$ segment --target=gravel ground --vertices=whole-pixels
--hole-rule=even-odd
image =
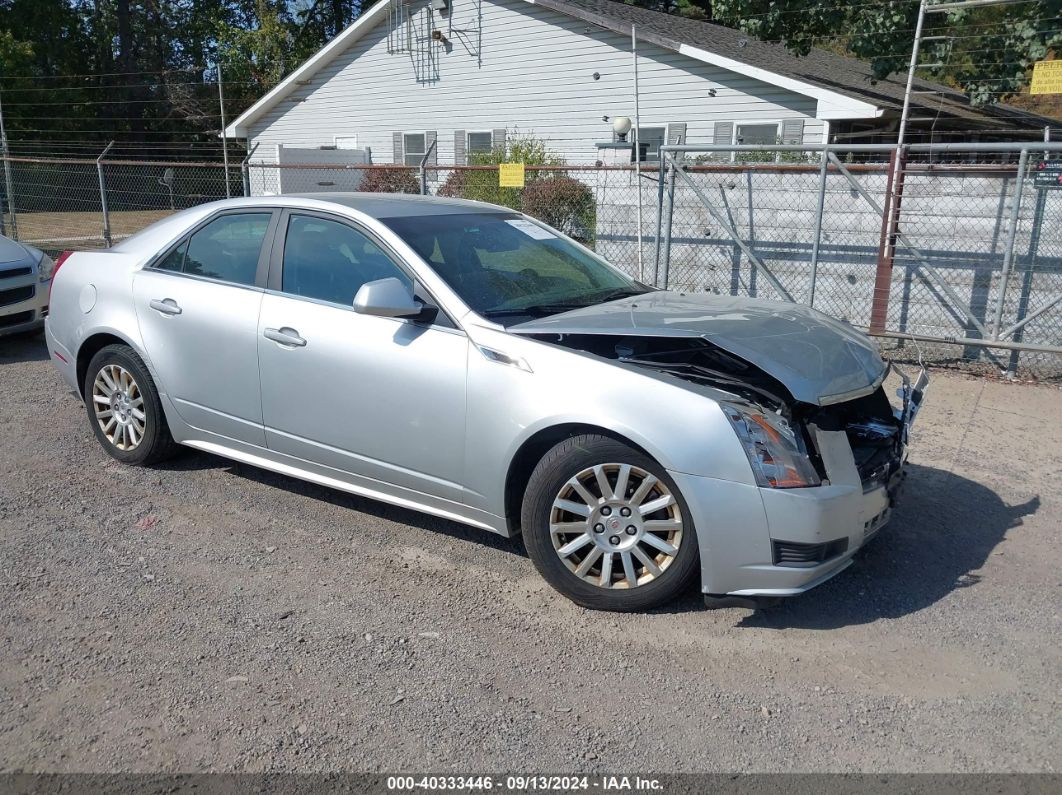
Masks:
[[[1058,771],[1061,757],[1060,692],[1062,677],[1062,496],[1062,391],[949,376],[937,376],[916,430],[910,480],[892,524],[848,571],[815,591],[769,611],[705,610],[695,591],[665,610],[643,615],[591,614],[560,598],[540,580],[518,542],[189,451],[162,469],[128,469],[106,457],[89,431],[82,407],[63,389],[38,339],[0,340],[0,771],[305,771],[562,772],[604,770],[699,771]]]

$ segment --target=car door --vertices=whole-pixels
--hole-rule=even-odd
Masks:
[[[224,437],[264,447],[257,342],[258,319],[268,265],[268,245],[280,213],[258,208],[219,213],[198,226],[135,275],[133,287],[135,306],[142,338],[160,386],[183,421],[195,428]]]
[[[268,446],[273,450],[364,477],[450,500],[461,500],[464,456],[467,337],[441,314],[435,323],[357,314],[351,306],[355,295],[363,283],[393,276],[412,286],[413,280],[405,266],[366,230],[341,217],[286,210],[280,221],[271,261],[269,283],[262,305],[258,339],[264,421]]]

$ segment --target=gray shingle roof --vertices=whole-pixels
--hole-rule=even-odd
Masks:
[[[895,74],[883,80],[873,81],[869,64],[858,59],[841,56],[816,48],[806,56],[797,56],[781,44],[766,43],[735,29],[632,6],[613,0],[537,0],[537,4],[612,30],[629,34],[631,25],[637,25],[638,38],[674,50],[686,44],[787,77],[799,80],[897,112],[902,106],[907,74]],[[942,115],[973,122],[1003,122],[1010,126],[1028,128],[1059,122],[999,104],[979,107],[971,106],[965,95],[955,89],[916,78],[914,90],[935,92],[931,94],[914,94],[912,98],[912,115]]]

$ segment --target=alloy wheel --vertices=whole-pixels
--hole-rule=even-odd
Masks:
[[[146,415],[144,409],[144,398],[138,385],[130,372],[118,364],[107,364],[99,370],[93,383],[91,398],[96,419],[105,437],[117,450],[130,451],[139,446],[146,432]]]
[[[646,470],[630,464],[606,463],[584,469],[565,483],[553,502],[550,515],[550,535],[555,551],[569,570],[584,581],[602,588],[636,588],[657,579],[676,559],[683,537],[683,520],[679,504],[665,483]]]

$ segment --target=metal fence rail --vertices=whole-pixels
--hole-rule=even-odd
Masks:
[[[5,233],[49,251],[107,246],[178,210],[226,197],[226,183],[248,195],[339,191],[424,192],[501,204],[537,217],[582,241],[638,279],[670,288],[802,302],[877,335],[888,356],[917,357],[983,372],[1062,379],[1062,191],[1044,177],[1062,173],[1062,143],[1005,145],[819,146],[664,146],[660,161],[639,164],[526,166],[524,188],[500,188],[496,166],[327,164],[296,165],[256,162],[253,153],[238,165],[160,161],[5,157],[11,188],[4,191],[2,220]]]
[[[223,164],[132,160],[107,160],[105,151],[95,160],[9,156],[1,159],[12,185],[3,198],[3,212],[0,216],[0,232],[53,253],[67,249],[107,247],[175,211],[225,197],[225,170]],[[235,185],[240,183],[239,168],[231,168]]]
[[[1019,371],[1055,378],[1062,375],[1062,197],[1062,185],[1034,177],[1037,172],[1056,174],[1053,158],[1062,144],[913,145],[899,150],[891,146],[675,146],[662,148],[663,168],[657,173],[658,209],[654,266],[660,282],[673,288],[742,294],[804,302],[890,341],[895,353],[947,358],[1014,375]]]

